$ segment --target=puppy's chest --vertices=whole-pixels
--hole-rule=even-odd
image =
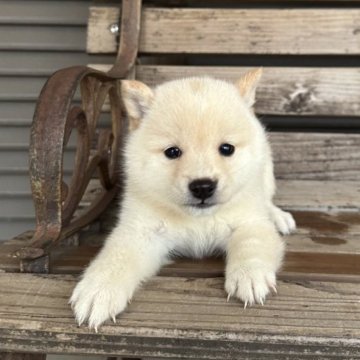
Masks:
[[[232,233],[230,226],[223,221],[213,219],[209,220],[199,219],[192,223],[186,224],[182,227],[174,227],[173,238],[175,242],[174,252],[180,254],[192,257],[199,258],[218,252],[222,252],[226,249],[226,245]]]

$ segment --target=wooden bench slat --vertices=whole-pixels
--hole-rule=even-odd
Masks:
[[[109,6],[107,7],[90,6],[89,11],[89,16],[87,32],[87,52],[92,53],[111,53],[116,51],[117,47],[117,39],[118,33],[111,31],[111,25],[119,25],[120,17],[120,7]]]
[[[325,68],[265,67],[257,94],[256,111],[260,114],[285,115],[297,115],[360,116],[360,103],[359,99],[360,89],[360,68]],[[185,77],[198,76],[210,76],[231,81],[234,81],[251,68],[243,67],[220,67],[198,66],[167,66],[143,65],[136,67],[136,78],[150,85],[157,85],[166,81]]]
[[[360,180],[360,134],[293,133],[277,133],[270,133],[270,139],[274,158],[275,174],[278,179],[304,180],[336,180],[340,181],[347,180]]]
[[[278,180],[277,185],[278,191],[275,197],[275,203],[280,206],[292,210],[299,210],[330,211],[343,210],[355,212],[359,213],[360,195],[359,182],[353,181],[312,181],[290,180]]]
[[[359,99],[360,89],[360,68],[354,68],[279,67],[264,67],[263,77],[259,86],[255,107],[258,114],[275,115],[306,115],[329,116],[349,116],[358,117],[360,113],[360,103]],[[158,85],[164,82],[185,77],[198,76],[209,76],[230,81],[234,81],[251,68],[246,67],[194,66],[137,65],[135,73],[136,79],[152,86]],[[112,67],[108,65],[92,64],[88,66],[104,71],[108,71]]]
[[[164,9],[150,8],[144,10],[142,16],[142,29],[140,39],[140,52],[159,53],[183,53],[268,54],[360,54],[360,44],[358,30],[360,23],[360,9],[354,9],[225,9]]]
[[[279,274],[280,279],[285,279],[295,273],[298,279],[307,278],[313,279],[325,275],[328,280],[335,281],[341,281],[342,278],[352,280],[355,276],[360,283],[360,256],[359,252],[360,244],[360,237],[346,238],[349,243],[348,247],[344,246],[339,250],[334,246],[333,250],[326,246],[320,245],[314,250],[315,245],[310,249],[306,249],[306,243],[311,242],[307,237],[302,244],[300,236],[294,235],[289,244],[283,267]],[[172,264],[162,268],[159,274],[162,276],[172,276],[177,277],[181,276],[204,277],[214,277],[223,276],[225,267],[223,259],[219,258],[211,258],[202,260],[182,259],[178,259]],[[53,264],[53,273],[81,273],[100,249],[97,247],[81,246],[78,248],[68,249],[64,251],[62,257],[55,258]],[[351,254],[352,245],[357,250]],[[12,263],[12,271],[17,272],[14,265]]]
[[[360,283],[360,256],[355,254],[308,252],[296,252],[288,251],[286,257],[283,268],[278,275],[279,280],[300,281],[306,280],[313,281],[349,282]],[[225,267],[223,259],[219,258],[210,258],[201,260],[183,259],[178,259],[172,264],[161,269],[158,276],[179,277],[210,278],[223,276]],[[81,246],[77,248],[63,250],[62,257],[53,259],[52,266],[52,272],[56,274],[79,274],[83,271],[90,261],[99,251],[99,247],[93,246]],[[4,254],[12,252],[16,247],[8,246],[0,246],[0,261],[1,267],[8,272],[15,273],[19,272],[19,265],[13,261],[4,262]],[[356,241],[360,242],[359,237]],[[321,247],[317,250],[321,251]]]
[[[305,244],[301,245],[304,251],[296,251],[288,250],[286,256],[283,268],[279,274],[279,279],[306,280],[323,280],[341,282],[347,281],[360,282],[360,255],[355,253],[345,252],[345,245],[342,252],[337,253],[335,248],[331,251],[320,245],[315,252],[304,248]],[[187,276],[199,278],[218,277],[224,275],[224,261],[220,258],[210,258],[201,260],[183,259],[178,259],[172,264],[161,269],[159,275],[176,277]],[[57,250],[53,257],[51,269],[51,273],[62,274],[78,274],[82,272],[88,264],[91,259],[98,253],[100,247],[94,246],[82,246],[75,248],[65,248]],[[19,247],[9,245],[2,245],[0,248],[0,268],[7,272],[15,273],[19,271],[19,267],[18,262],[5,257]],[[352,238],[351,244],[358,243],[357,252],[360,246],[360,237]],[[298,236],[294,235],[293,244],[296,240],[300,240]],[[320,251],[324,249],[324,254]],[[56,254],[61,252],[61,256]],[[297,244],[300,248],[300,243]]]
[[[360,10],[356,8],[344,9],[313,8],[309,9],[223,9],[155,8],[143,8],[139,49],[142,53],[174,53],[273,54],[360,54],[359,30],[360,20]],[[100,21],[92,12],[89,21],[95,27],[98,20],[100,31],[109,32],[108,28],[113,20],[113,8],[104,8]],[[89,31],[88,52],[95,52],[103,51],[103,37],[109,35],[100,35]],[[106,52],[116,52],[115,42],[110,40],[106,46]],[[105,27],[101,21],[107,18],[111,19]]]
[[[280,282],[278,296],[270,296],[264,306],[255,306],[244,310],[240,303],[233,298],[227,303],[223,286],[224,278],[199,279],[155,277],[143,286],[125,312],[119,317],[118,324],[105,323],[98,335],[84,327],[76,327],[68,300],[76,279],[72,276],[44,276],[21,274],[0,274],[0,347],[4,350],[29,351],[41,352],[45,349],[51,353],[139,355],[146,356],[204,359],[218,359],[239,358],[241,354],[254,359],[267,354],[281,360],[289,351],[298,358],[312,354],[319,356],[337,356],[344,359],[360,356],[360,321],[359,284],[307,281],[294,283]]]

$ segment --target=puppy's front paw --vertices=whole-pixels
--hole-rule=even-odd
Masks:
[[[96,332],[98,327],[105,321],[110,318],[115,322],[116,315],[123,311],[127,305],[128,299],[126,293],[119,283],[109,276],[98,277],[86,276],[78,283],[73,292],[70,301],[73,310],[77,321],[79,325],[87,321],[90,328],[94,328]]]
[[[231,297],[236,297],[244,303],[244,309],[248,305],[252,305],[258,303],[263,305],[266,297],[269,293],[271,289],[276,293],[276,276],[274,271],[270,270],[268,266],[260,261],[258,262],[253,262],[236,266],[228,267],[226,272],[225,289],[228,294],[228,299]]]
[[[270,216],[277,229],[281,234],[286,235],[287,235],[293,232],[296,228],[296,224],[294,219],[292,215],[288,212],[286,212],[275,206],[272,206],[270,210]]]

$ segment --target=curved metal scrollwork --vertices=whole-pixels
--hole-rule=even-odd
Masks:
[[[116,194],[119,174],[117,167],[119,163],[120,148],[125,128],[125,122],[122,116],[122,106],[120,90],[120,80],[124,79],[136,60],[139,32],[141,0],[123,0],[121,25],[120,46],[116,64],[107,74],[84,66],[78,66],[60,70],[51,76],[42,90],[37,105],[31,131],[30,160],[30,176],[36,215],[36,229],[30,244],[15,253],[24,262],[30,262],[44,257],[55,244],[87,225],[101,214]],[[73,173],[69,184],[64,180],[63,167],[63,158],[64,150],[74,129],[77,131],[77,143]],[[89,184],[95,173],[97,173],[101,184],[102,190],[82,215],[75,218],[74,214]],[[111,128],[98,128],[98,122],[105,99],[109,99],[111,115]],[[81,92],[81,104],[76,104],[74,100],[77,89]],[[36,266],[28,267],[24,271],[39,271]],[[40,272],[48,271],[43,263]]]

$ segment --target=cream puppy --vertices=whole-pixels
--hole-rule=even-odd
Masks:
[[[70,300],[79,325],[87,321],[90,327],[97,329],[104,321],[122,312],[141,283],[155,274],[168,261],[172,253],[178,253],[199,258],[220,250],[226,254],[225,289],[229,297],[235,297],[242,301],[245,307],[257,303],[263,304],[270,289],[275,289],[277,271],[281,265],[284,252],[284,244],[277,231],[288,233],[296,227],[291,215],[277,208],[272,201],[275,189],[271,151],[263,128],[255,116],[252,108],[255,100],[255,90],[261,76],[261,68],[247,73],[235,84],[209,78],[191,78],[167,82],[153,90],[138,81],[122,81],[123,100],[130,120],[130,131],[125,148],[125,162],[126,184],[118,223],[107,239],[101,251],[86,270],[74,291]]]

